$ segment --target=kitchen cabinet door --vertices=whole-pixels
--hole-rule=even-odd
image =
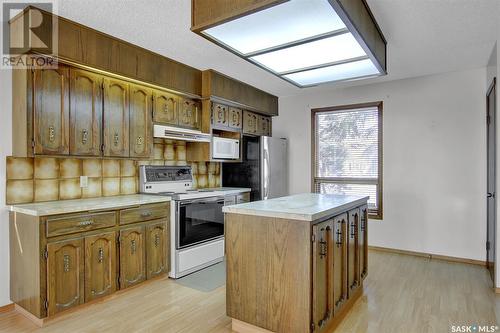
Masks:
[[[257,131],[259,135],[266,136],[271,136],[271,119],[270,117],[262,116],[258,116],[259,123],[258,124],[258,129]]]
[[[110,232],[93,236],[89,236],[84,239],[85,247],[85,302],[110,294],[116,291],[116,236],[115,232]]]
[[[225,105],[220,104],[216,103],[212,103],[212,124],[218,127],[223,126],[227,126],[228,124],[228,107]]]
[[[359,218],[360,214],[359,209],[354,209],[349,211],[348,222],[348,298],[356,290],[359,285],[359,251],[358,238],[359,234],[358,232]]]
[[[200,118],[201,120],[201,104],[200,102],[189,99],[182,98],[181,100],[179,114],[179,126],[200,130],[201,126]]]
[[[120,288],[123,289],[141,282],[146,279],[145,250],[145,232],[143,226],[124,229],[120,231]]]
[[[153,94],[153,121],[156,123],[160,123],[166,125],[171,125],[175,126],[178,125],[178,111],[179,97],[173,94],[165,92],[159,90],[155,90]]]
[[[87,71],[71,68],[70,74],[70,154],[84,156],[100,156],[102,118],[102,77]]]
[[[104,156],[111,157],[129,157],[129,88],[127,83],[119,80],[104,78],[104,108],[103,112],[104,144]]]
[[[69,68],[60,64],[58,69],[35,69],[33,75],[33,128],[34,154],[55,155],[69,155]]]
[[[258,116],[252,112],[244,111],[243,114],[243,132],[246,134],[257,134],[258,118]]]
[[[84,252],[82,239],[73,239],[59,242],[51,243],[47,244],[47,275],[48,315],[50,316],[62,311],[78,305],[84,303]]]
[[[242,120],[243,114],[242,116],[243,111],[240,109],[232,107],[229,108],[228,126],[234,129],[241,129],[242,127]]]
[[[366,204],[360,208],[360,214],[359,237],[359,252],[360,262],[359,266],[360,272],[360,277],[363,281],[365,279],[368,273],[368,208]]]
[[[333,249],[333,228],[334,230],[333,220],[329,220],[313,226],[314,243],[313,248],[313,321],[319,332],[326,328],[333,317],[334,312],[333,295]]]
[[[338,313],[347,299],[348,292],[347,291],[348,287],[347,274],[347,237],[346,239],[348,217],[347,213],[334,217],[334,234],[333,267],[334,271],[333,275],[333,287],[334,309],[334,314]]]
[[[146,227],[146,242],[147,246],[146,250],[147,264],[146,263],[147,271],[147,280],[167,272],[169,269],[168,264],[169,260],[169,244],[167,236],[168,234],[167,230],[168,226],[168,222],[165,220],[159,221],[161,222],[151,224]]]
[[[152,128],[152,120],[151,116],[152,112],[152,93],[150,89],[137,85],[130,84],[130,110],[130,157],[142,157],[147,158],[151,156],[152,152],[153,137]]]

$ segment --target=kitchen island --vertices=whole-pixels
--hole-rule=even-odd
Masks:
[[[305,193],[285,197],[224,207],[227,269],[227,315],[232,318],[232,329],[237,332],[327,332],[333,330],[363,292],[363,281],[367,274],[367,237],[368,197]]]

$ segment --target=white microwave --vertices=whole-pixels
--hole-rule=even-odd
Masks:
[[[213,136],[212,139],[212,159],[240,159],[240,141],[236,139],[217,137]]]

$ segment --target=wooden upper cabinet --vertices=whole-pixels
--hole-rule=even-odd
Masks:
[[[33,126],[34,154],[46,154],[65,155],[69,154],[69,68],[60,64],[58,69],[36,69],[33,74]]]
[[[241,129],[243,124],[243,112],[242,110],[238,108],[231,107],[229,108],[228,117],[228,126],[235,129]]]
[[[154,101],[153,102],[153,121],[156,123],[160,123],[168,125],[178,125],[179,97],[173,94],[165,92],[159,90],[155,90],[153,94]]]
[[[258,129],[257,131],[259,135],[266,136],[271,136],[271,119],[270,117],[262,116],[258,116]]]
[[[212,121],[213,125],[218,126],[227,126],[228,124],[228,107],[225,105],[217,103],[213,103],[212,106]]]
[[[84,241],[85,249],[85,302],[110,294],[116,291],[116,239],[115,232],[107,233],[86,237]]]
[[[59,312],[80,304],[84,303],[84,260],[83,239],[74,239],[65,241],[50,243],[47,246],[48,255],[47,260],[47,274],[48,316],[53,315]]]
[[[360,213],[358,208],[353,210],[349,211],[348,222],[348,275],[348,295],[349,297],[360,284],[359,259],[358,233],[359,227],[359,219]]]
[[[150,157],[152,150],[152,139],[153,139],[151,114],[152,106],[152,93],[150,89],[136,85],[131,84],[130,87],[130,137],[130,157]]]
[[[151,224],[146,227],[146,248],[147,266],[146,264],[147,272],[147,279],[149,279],[169,271],[168,263],[169,253],[169,244],[167,236],[167,222],[164,220],[158,223]]]
[[[360,261],[359,259],[360,278],[365,279],[368,273],[368,208],[366,204],[360,208],[359,238],[359,255]]]
[[[102,120],[102,85],[103,77],[87,71],[71,68],[70,74],[70,155],[95,156],[100,156]]]
[[[192,99],[181,98],[180,102],[179,115],[179,126],[195,129],[201,129],[201,103],[197,101],[191,100]]]
[[[108,78],[104,78],[104,99],[103,124],[104,156],[119,157],[129,157],[129,89],[128,84],[122,81]]]
[[[333,317],[334,311],[333,286],[333,272],[334,268],[333,261],[333,252],[334,248],[333,243],[333,235],[334,231],[333,220],[329,220],[313,226],[314,241],[313,252],[313,312],[313,321],[319,333],[326,329],[330,321]]]
[[[258,130],[258,118],[257,114],[251,112],[245,111],[243,113],[243,133],[250,134],[257,134]]]
[[[123,289],[141,282],[146,279],[145,250],[145,234],[144,227],[140,226],[141,227],[128,228],[120,231],[120,288]]]
[[[334,236],[333,265],[334,269],[333,276],[334,315],[341,309],[341,308],[347,299],[347,256],[347,237],[346,239],[348,217],[347,213],[334,217]]]

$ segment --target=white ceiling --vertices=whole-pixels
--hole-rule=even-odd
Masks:
[[[496,0],[367,0],[388,42],[388,75],[384,77],[347,83],[330,84],[311,88],[300,89],[249,63],[235,55],[215,45],[190,31],[190,0],[58,0],[58,14],[70,19],[143,47],[201,70],[211,68],[279,96],[293,95],[312,90],[325,91],[339,86],[356,85],[481,67],[486,66],[488,59],[498,35],[497,23],[500,19],[498,6],[500,1]]]

